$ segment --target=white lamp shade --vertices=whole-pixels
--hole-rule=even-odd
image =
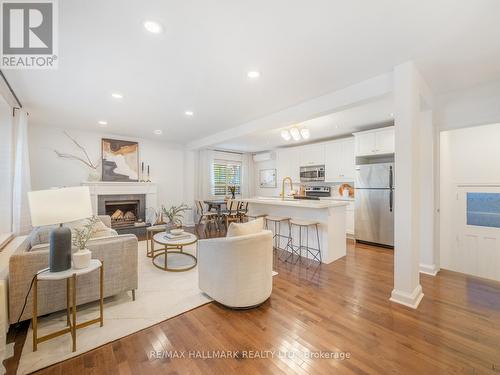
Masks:
[[[31,215],[32,226],[37,226],[50,225],[70,222],[90,217],[93,215],[89,189],[88,187],[70,187],[68,188],[53,189],[28,192],[28,197]]]

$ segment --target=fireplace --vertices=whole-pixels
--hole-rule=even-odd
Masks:
[[[133,229],[145,225],[145,194],[129,194],[125,195],[98,195],[98,215],[107,215],[111,217],[111,224],[113,229],[115,229],[121,233],[127,232],[127,229]]]

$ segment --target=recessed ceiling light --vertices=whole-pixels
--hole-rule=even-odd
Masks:
[[[98,120],[98,124],[103,127],[107,126],[108,124],[108,122],[103,120],[100,120],[99,122]]]
[[[187,110],[186,112],[185,110],[185,115],[188,116],[193,116],[194,114],[194,112],[189,110]]]
[[[157,129],[159,130],[154,130],[154,134],[158,135],[162,135],[162,133],[163,133],[161,129]]]
[[[260,77],[260,72],[258,71],[249,71],[247,74],[248,78],[255,79]]]
[[[146,30],[152,33],[157,34],[162,32],[162,27],[160,23],[153,21],[149,20],[144,22],[144,26]]]
[[[281,131],[281,136],[285,141],[289,141],[291,138],[290,132],[287,130],[285,129]]]
[[[394,113],[390,113],[390,117],[394,117]]]
[[[114,92],[116,93],[112,93],[111,96],[116,99],[122,99],[123,97],[124,96],[120,93]]]
[[[295,141],[299,141],[301,138],[301,137],[300,133],[298,129],[294,127],[295,128],[290,129],[290,133],[292,137]]]

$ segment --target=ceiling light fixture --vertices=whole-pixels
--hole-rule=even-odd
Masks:
[[[260,72],[258,71],[249,71],[247,74],[248,78],[255,79],[260,77]]]
[[[310,132],[308,128],[302,128],[300,131],[300,133],[303,139],[305,140],[309,139],[310,135]]]
[[[301,139],[301,136],[299,131],[298,128],[294,127],[290,129],[290,133],[293,139],[293,140],[298,141]]]
[[[103,120],[99,120],[101,121],[98,121],[98,124],[102,127],[104,127],[108,125],[108,122]]]
[[[111,96],[116,99],[123,99],[123,95],[120,93],[114,92],[116,93],[112,93]]]
[[[161,33],[162,31],[162,27],[159,23],[154,21],[149,20],[144,22],[144,26],[146,30],[152,33],[157,34]]]
[[[154,134],[158,135],[162,135],[163,131],[160,129],[156,130],[154,130]]]
[[[281,131],[281,136],[285,141],[289,141],[291,138],[290,132],[287,130],[285,129]]]
[[[390,113],[390,117],[394,117],[394,113]]]
[[[189,110],[187,110],[186,112],[185,110],[185,115],[188,116],[193,116],[194,114],[194,112]]]

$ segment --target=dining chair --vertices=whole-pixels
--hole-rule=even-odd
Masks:
[[[245,202],[241,201],[238,208],[238,214],[240,217],[240,221],[242,222],[249,218],[247,217],[248,209],[248,202]]]
[[[229,226],[230,222],[241,222],[241,219],[239,215],[239,207],[240,201],[233,199],[232,200],[228,200],[226,204],[227,208],[227,212],[223,212],[224,222],[226,229],[226,231]]]
[[[202,223],[206,225],[207,229],[209,229],[210,225],[215,225],[217,231],[219,231],[218,216],[217,212],[206,211],[204,206],[204,202],[200,201],[202,200],[197,200],[196,203],[197,209],[197,213],[199,217],[199,219],[198,224],[201,225]]]

